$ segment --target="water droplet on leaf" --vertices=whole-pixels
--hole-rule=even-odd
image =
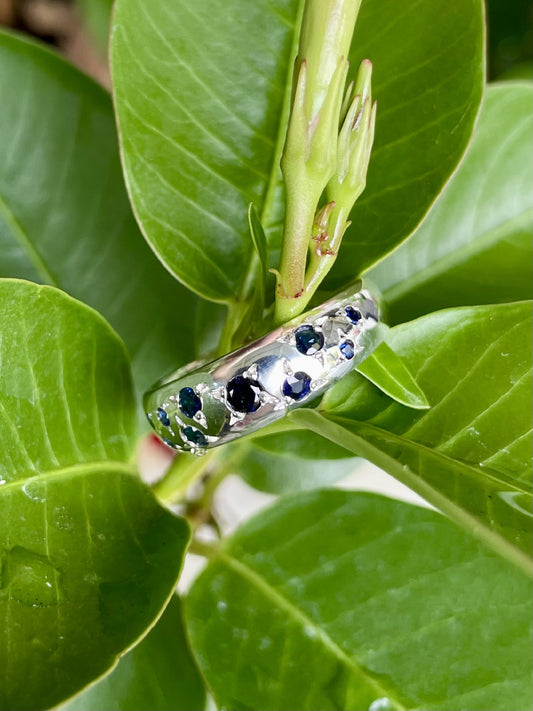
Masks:
[[[393,707],[391,701],[386,697],[382,697],[374,700],[370,705],[368,711],[392,711]]]
[[[502,492],[498,492],[499,497],[507,504],[514,509],[529,518],[533,518],[533,513],[531,509],[531,500],[527,493],[516,491],[506,491]]]
[[[36,607],[48,607],[56,604],[61,596],[60,585],[61,574],[52,564],[48,558],[33,552],[23,547],[17,546],[3,554],[4,561],[0,583],[0,590],[6,590],[12,599],[16,600],[25,605]]]
[[[44,503],[46,499],[45,495],[46,491],[46,486],[43,482],[35,481],[29,481],[22,486],[22,491],[26,496],[28,498],[35,502]]]
[[[310,625],[306,625],[303,629],[303,632],[305,636],[312,639],[316,637],[317,635],[317,631],[314,627]]]
[[[54,519],[54,524],[57,529],[64,530],[68,530],[72,528],[73,522],[71,517],[67,510],[65,506],[54,507],[53,515]]]

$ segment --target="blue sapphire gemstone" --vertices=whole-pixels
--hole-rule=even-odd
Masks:
[[[167,438],[163,437],[162,436],[162,441],[168,446],[174,449],[175,449],[175,444]]]
[[[184,387],[179,392],[178,398],[180,410],[189,418],[193,418],[202,408],[202,404],[200,399],[192,387]]]
[[[227,384],[226,388],[227,400],[231,407],[238,412],[245,413],[251,413],[257,411],[261,405],[261,401],[259,395],[261,391],[261,387],[257,381],[246,378],[241,375],[236,375]]]
[[[361,320],[362,316],[360,311],[351,306],[347,306],[345,309],[345,313],[347,317],[353,324],[357,324]]]
[[[353,359],[355,351],[354,347],[354,343],[350,340],[346,340],[340,344],[340,350],[343,356],[348,360]]]
[[[160,423],[165,427],[171,426],[170,425],[170,419],[167,413],[163,408],[159,407],[158,407],[156,411],[156,413]]]
[[[284,395],[291,398],[296,401],[300,400],[309,394],[311,380],[310,376],[303,372],[299,371],[287,377],[284,382],[282,390]]]
[[[188,442],[198,446],[203,447],[207,446],[208,442],[206,438],[203,433],[196,429],[190,426],[182,428],[182,433]]]
[[[317,331],[312,325],[301,325],[295,332],[296,347],[299,352],[305,355],[312,355],[319,351],[324,346],[324,337],[321,331]]]

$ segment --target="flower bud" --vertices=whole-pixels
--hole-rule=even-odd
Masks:
[[[345,96],[344,106],[348,106],[341,127],[337,144],[337,161],[336,172],[327,185],[328,199],[344,206],[348,212],[364,189],[366,184],[366,176],[374,137],[376,110],[376,103],[372,104],[371,93],[371,83],[372,65],[370,61],[364,60],[361,64],[349,106]]]

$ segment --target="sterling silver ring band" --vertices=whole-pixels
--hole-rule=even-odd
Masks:
[[[152,387],[144,396],[144,405],[147,416],[157,435],[171,448],[203,455],[205,450],[244,436],[281,418],[290,410],[308,403],[321,394],[365,359],[383,341],[384,329],[381,325],[377,300],[360,283],[242,348],[208,363],[193,363],[175,372]]]

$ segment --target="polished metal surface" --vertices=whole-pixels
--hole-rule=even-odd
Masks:
[[[384,329],[380,322],[378,304],[373,296],[359,285],[352,290],[348,290],[244,347],[209,363],[194,363],[174,373],[147,392],[143,401],[148,419],[161,439],[175,449],[201,454],[207,449],[241,437],[281,418],[291,409],[306,404],[316,398],[365,359],[383,340]]]

